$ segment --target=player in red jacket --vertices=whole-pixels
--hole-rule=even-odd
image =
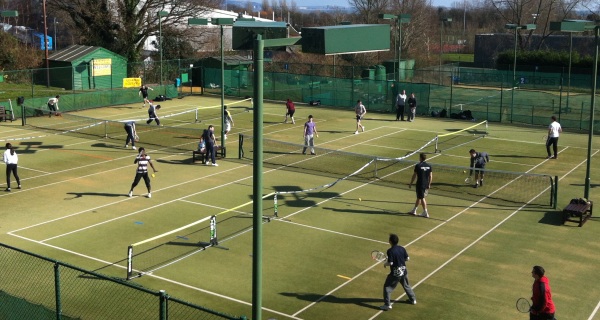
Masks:
[[[549,280],[545,275],[545,271],[543,267],[539,266],[534,266],[532,272],[532,276],[535,280],[532,287],[532,306],[530,312],[530,320],[554,320],[555,306],[552,300],[551,289],[549,284]]]

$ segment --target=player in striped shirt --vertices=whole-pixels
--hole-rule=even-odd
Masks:
[[[148,175],[148,165],[150,165],[155,173],[158,172],[151,161],[149,156],[145,153],[145,148],[141,147],[139,149],[139,153],[134,162],[137,166],[136,174],[129,193],[128,196],[132,198],[133,190],[137,185],[142,178],[143,178],[147,188],[148,192],[147,197],[151,199],[151,189],[150,178]]]

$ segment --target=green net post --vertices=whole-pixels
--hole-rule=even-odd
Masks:
[[[160,290],[159,293],[159,319],[162,320],[167,320],[167,295],[165,291],[166,290]]]
[[[60,271],[59,267],[60,267],[59,263],[55,263],[54,266],[55,289],[55,298],[56,316],[56,320],[60,320],[62,315],[61,297],[60,282]]]
[[[244,136],[243,134],[239,134],[238,152],[238,159],[242,159],[244,155],[243,148],[243,144]]]
[[[552,194],[553,197],[552,202],[552,208],[556,209],[556,203],[558,199],[558,176],[554,176],[554,191]],[[590,200],[589,198],[588,201]]]
[[[21,107],[21,114],[22,126],[25,126],[26,124],[26,122],[25,107],[23,104]]]

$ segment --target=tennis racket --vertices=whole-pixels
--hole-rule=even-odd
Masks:
[[[471,176],[469,176],[464,180],[465,184],[471,184],[473,180]]]
[[[523,298],[519,298],[516,302],[516,307],[518,311],[522,313],[526,313],[530,312],[531,306],[531,305],[528,299]]]
[[[136,134],[135,133],[134,140],[137,142],[139,142],[139,136]]]
[[[377,261],[382,262],[387,260],[387,256],[386,253],[377,250],[373,250],[371,253],[371,255],[372,259]]]

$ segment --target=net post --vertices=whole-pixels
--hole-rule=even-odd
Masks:
[[[105,139],[108,138],[108,121],[104,121],[104,127],[105,133],[104,137]]]
[[[273,200],[274,202],[274,217],[278,217],[278,206],[277,193],[275,193],[274,196]]]
[[[132,262],[133,256],[133,246],[131,245],[128,246],[127,255],[127,278],[125,279],[129,280],[131,279],[133,272]]]
[[[238,159],[242,159],[244,155],[243,146],[244,136],[243,134],[239,134],[238,152]]]
[[[198,108],[195,108],[195,121],[197,124],[198,120]]]
[[[551,202],[553,208],[555,209],[557,208],[557,204],[558,186],[558,176],[555,176],[554,179],[554,190],[553,195],[552,193],[553,198]],[[588,200],[589,202],[589,199]]]
[[[216,225],[216,215],[212,215],[210,219],[210,245],[215,246],[219,245],[218,244],[217,232]]]
[[[439,151],[438,146],[439,137],[437,134],[435,138],[434,137],[435,141],[435,148],[434,153],[437,153]]]

